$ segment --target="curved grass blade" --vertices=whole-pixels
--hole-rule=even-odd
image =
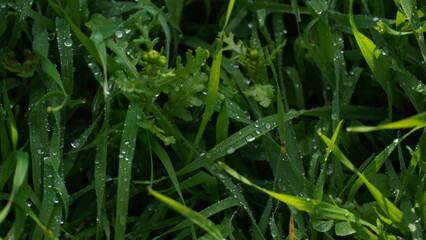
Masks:
[[[9,130],[10,142],[12,145],[13,149],[17,149],[18,139],[18,131],[17,131],[15,118],[12,110],[11,103],[6,90],[6,86],[3,89],[3,106],[5,111],[7,115],[6,120],[7,126]]]
[[[227,198],[219,201],[211,205],[199,212],[199,214],[200,214],[207,218],[208,217],[223,211],[230,208],[234,206],[239,206],[240,204],[236,198],[232,197]],[[185,220],[167,231],[158,237],[159,238],[169,233],[171,233],[190,226],[190,220]]]
[[[19,190],[23,183],[26,178],[29,162],[29,157],[28,153],[20,151],[15,151],[11,153],[16,160],[16,164],[14,172],[13,183],[11,193],[9,199],[7,203],[0,212],[0,224],[5,220],[9,212],[15,197],[15,196]]]
[[[379,126],[363,126],[351,127],[347,128],[347,131],[356,132],[367,132],[380,130],[395,129],[417,128],[419,128],[426,127],[426,112],[421,113],[398,121]]]
[[[149,187],[147,187],[149,193],[153,195],[153,196],[169,206],[170,207],[181,214],[185,217],[186,217],[195,224],[199,226],[205,230],[212,235],[215,239],[219,240],[223,240],[224,239],[221,233],[214,223],[212,222],[207,218],[201,214],[189,208],[170,198],[158,192],[157,192]]]
[[[368,188],[370,192],[376,200],[378,204],[382,210],[397,228],[399,228],[402,233],[406,236],[408,235],[407,227],[405,223],[403,213],[388,199],[373,185],[370,182],[362,173],[358,171],[355,167],[337,146],[326,136],[318,131],[319,135],[322,139],[329,149],[331,149],[334,155],[349,169],[357,174],[358,176]]]
[[[138,130],[138,118],[143,112],[143,102],[131,102],[128,108],[124,125],[121,141],[119,155],[119,162],[117,196],[115,231],[115,235],[114,239],[125,239],[125,233],[129,200],[129,191],[133,158]]]
[[[358,217],[352,213],[347,210],[331,204],[325,202],[303,198],[275,192],[265,189],[260,187],[241,175],[221,161],[217,163],[230,175],[236,179],[247,185],[251,186],[259,190],[280,201],[292,206],[301,211],[307,212],[321,218],[338,220],[347,221],[355,223],[366,226],[370,228],[377,233],[379,230],[375,226],[368,222]]]
[[[271,115],[253,123],[244,128],[236,133],[225,139],[213,148],[203,155],[199,157],[191,163],[176,173],[179,175],[182,175],[193,171],[202,167],[207,166],[217,159],[226,155],[234,153],[238,149],[250,142],[272,130],[277,126],[277,115]]]
[[[388,101],[388,115],[390,119],[392,116],[393,92],[391,84],[391,75],[389,69],[389,61],[382,53],[372,40],[367,37],[358,31],[357,27],[356,27],[353,15],[353,0],[350,0],[349,7],[349,20],[354,36],[363,55],[369,67],[375,76],[386,93]]]
[[[172,162],[167,153],[164,149],[158,142],[155,138],[154,138],[150,140],[152,145],[152,149],[153,151],[159,158],[163,164],[169,176],[171,181],[183,204],[185,204],[185,203],[180,187],[179,182],[177,178],[176,173],[173,167]]]
[[[182,175],[193,171],[202,167],[208,166],[210,164],[214,161],[228,154],[232,154],[238,149],[251,142],[263,135],[272,130],[278,126],[277,119],[278,121],[278,117],[275,113],[275,115],[271,115],[261,119],[249,125],[232,135],[225,139],[203,155],[199,157],[191,163],[182,169],[177,172],[177,175]],[[304,113],[303,109],[302,111],[291,111],[284,115],[284,121],[286,122]]]
[[[413,28],[417,30],[421,28],[422,23],[419,18],[417,10],[417,5],[415,1],[405,0],[400,0],[402,1],[398,1],[398,2],[402,8],[406,15],[408,20]],[[415,38],[420,48],[421,53],[423,58],[423,61],[426,61],[426,46],[424,37],[423,33],[415,31]]]
[[[416,131],[421,128],[420,127],[416,127],[406,134],[399,139],[396,139],[389,145],[373,160],[371,162],[365,169],[362,174],[367,178],[365,179],[371,179],[378,171],[382,166],[388,158],[390,155],[399,144],[400,142],[410,135],[415,131]],[[360,178],[356,180],[356,181],[352,186],[350,190],[348,195],[348,199],[353,199],[358,190],[361,186],[362,186],[363,182]]]
[[[36,223],[45,235],[48,238],[57,240],[58,238],[57,239],[49,229],[44,225],[41,222],[38,218],[37,216],[27,204],[24,200],[24,198],[19,199],[17,198],[14,199],[14,203],[17,206]],[[10,195],[2,193],[0,193],[0,199],[5,200],[6,200],[10,199]]]

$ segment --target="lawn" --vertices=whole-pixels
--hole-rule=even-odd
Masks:
[[[258,240],[267,239],[310,240],[333,239],[423,239],[426,225],[426,135],[426,87],[424,82],[426,55],[426,1],[402,0],[394,1],[340,0],[145,0],[125,1],[103,0],[4,0],[0,5],[0,239],[153,239],[157,240],[200,239]]]

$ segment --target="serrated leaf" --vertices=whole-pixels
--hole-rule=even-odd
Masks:
[[[266,84],[268,85],[255,84],[248,89],[244,91],[244,94],[248,97],[252,97],[262,106],[266,108],[267,107],[272,103],[272,100],[274,96],[274,88],[272,85]]]
[[[198,107],[202,105],[203,101],[198,97],[198,93],[202,91],[205,87],[205,82],[207,82],[207,75],[204,73],[199,73],[191,77],[183,78],[177,89],[173,88],[167,92],[168,97],[168,101],[164,104],[163,109],[166,115],[170,117],[176,116],[186,121],[191,121],[192,119],[191,114],[187,108],[196,106]]]

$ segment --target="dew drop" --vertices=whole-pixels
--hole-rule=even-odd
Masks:
[[[69,38],[64,41],[64,45],[67,47],[71,47],[73,43],[72,39]]]
[[[415,224],[410,223],[409,225],[408,223],[408,227],[411,232],[415,232],[417,229],[415,225]]]
[[[269,130],[271,128],[271,124],[269,123],[267,123],[264,125],[267,130]]]
[[[247,142],[251,142],[255,140],[256,138],[250,135],[247,135],[249,136],[245,136],[247,137],[245,138]]]
[[[75,141],[71,143],[71,147],[74,148],[78,148],[80,145],[79,141]]]
[[[235,148],[234,147],[230,147],[226,150],[227,154],[231,154],[235,152]]]
[[[118,38],[122,38],[123,36],[123,31],[119,30],[118,29],[115,33],[115,36]]]

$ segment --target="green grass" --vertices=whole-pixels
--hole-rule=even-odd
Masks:
[[[0,239],[262,239],[390,239],[424,239],[426,223],[426,153],[425,117],[426,89],[424,81],[426,54],[425,31],[426,1],[309,0],[297,1],[257,0],[218,1],[208,0],[147,0],[129,1],[21,0],[0,2]]]

